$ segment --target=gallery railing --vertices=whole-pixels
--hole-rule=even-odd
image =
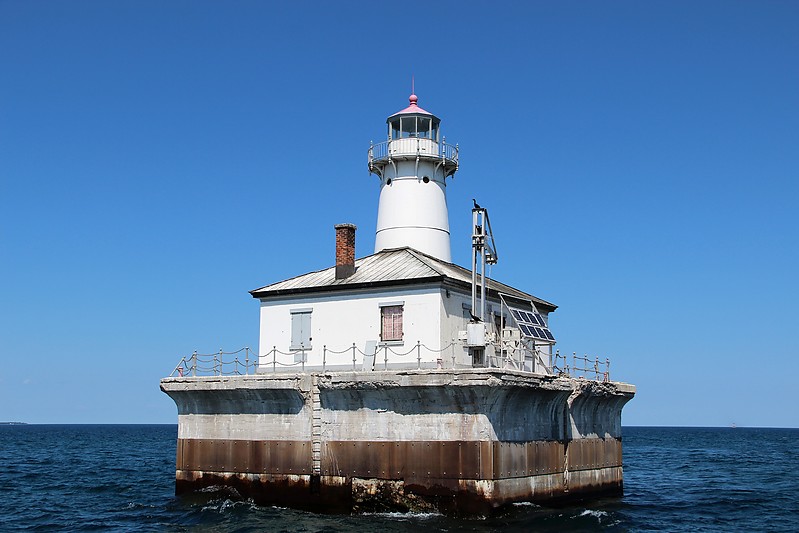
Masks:
[[[482,364],[458,362],[458,354],[462,359],[464,344],[456,340],[436,350],[418,341],[405,351],[387,344],[376,346],[374,350],[364,351],[355,344],[340,350],[331,349],[324,345],[321,352],[321,362],[317,359],[319,354],[314,355],[315,364],[307,364],[312,350],[303,348],[284,352],[275,347],[260,356],[248,346],[232,352],[220,351],[203,355],[195,351],[191,355],[183,357],[169,377],[225,376],[312,370],[331,371],[365,371],[399,369],[434,369],[493,368],[602,381],[610,381],[610,359],[591,358],[573,353],[570,357],[557,351],[553,355],[540,351],[518,350],[519,353],[499,352],[485,358]],[[329,358],[332,354],[338,363],[331,366]],[[342,365],[344,354],[351,354]]]
[[[383,163],[389,161],[393,158],[399,158],[407,156],[433,157],[441,160],[442,164],[453,165],[457,168],[459,156],[459,145],[451,145],[444,142],[437,142],[431,139],[417,138],[403,138],[372,144],[368,151],[368,163],[370,170],[378,163]]]

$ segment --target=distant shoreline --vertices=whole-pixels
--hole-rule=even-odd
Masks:
[[[0,426],[19,425],[28,425],[27,423],[23,422],[0,422]]]

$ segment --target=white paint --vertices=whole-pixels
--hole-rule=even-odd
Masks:
[[[381,182],[376,231],[375,252],[383,250],[408,246],[447,262],[451,262],[450,239],[445,177],[438,158],[419,158],[421,160],[397,161],[385,167]],[[401,139],[391,143],[392,148],[396,143],[411,141],[415,143],[416,139]],[[432,144],[438,144],[431,141],[419,139]],[[424,180],[426,176],[429,180],[426,184]]]
[[[468,309],[471,294],[434,284],[426,286],[353,291],[327,294],[321,293],[282,299],[262,299],[260,314],[259,363],[262,371],[302,370],[300,353],[291,349],[291,313],[300,310],[311,311],[311,345],[305,348],[305,369],[323,367],[332,370],[353,369],[353,343],[355,343],[355,369],[364,369],[364,353],[368,343],[377,346],[373,368],[383,369],[388,359],[388,368],[416,368],[420,363],[423,368],[446,368],[472,366],[472,359],[465,342],[458,342],[459,332],[466,331],[470,320]],[[381,324],[380,306],[403,305],[403,341],[383,343],[380,338]],[[500,313],[501,301],[488,299],[487,339],[490,353],[499,352],[499,333],[494,324],[494,315]],[[540,365],[534,370],[538,373],[548,373]],[[415,349],[418,342],[422,344],[418,354]]]
[[[272,347],[285,354],[276,354],[277,369],[296,368],[283,366],[295,362],[294,355],[283,355],[290,352],[291,332],[291,310],[298,308],[311,309],[311,346],[306,350],[307,366],[321,367],[324,347],[325,367],[330,368],[352,368],[353,360],[352,344],[356,346],[356,366],[360,370],[363,363],[362,352],[370,341],[377,344],[379,351],[374,365],[382,368],[384,359],[384,346],[388,346],[390,360],[396,364],[403,363],[405,367],[417,367],[416,341],[432,349],[439,349],[441,345],[441,291],[437,286],[432,285],[425,287],[388,289],[330,294],[300,295],[287,299],[262,299],[260,315],[260,364],[263,369],[271,369],[273,364]],[[389,302],[403,302],[403,341],[382,343],[380,338],[381,326],[381,306]],[[436,355],[429,350],[421,350],[422,362],[436,364]],[[409,351],[407,355],[398,355]]]

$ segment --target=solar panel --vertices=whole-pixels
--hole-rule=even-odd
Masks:
[[[555,338],[550,331],[543,316],[536,312],[531,312],[513,308],[509,308],[511,313],[523,335],[526,337],[547,342],[554,342]]]

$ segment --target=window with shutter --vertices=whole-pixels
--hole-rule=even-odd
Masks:
[[[403,337],[403,306],[399,305],[397,306],[385,306],[381,307],[381,340],[385,342],[388,341],[401,341]]]
[[[290,350],[310,349],[312,340],[311,333],[311,310],[291,310],[291,343]]]

